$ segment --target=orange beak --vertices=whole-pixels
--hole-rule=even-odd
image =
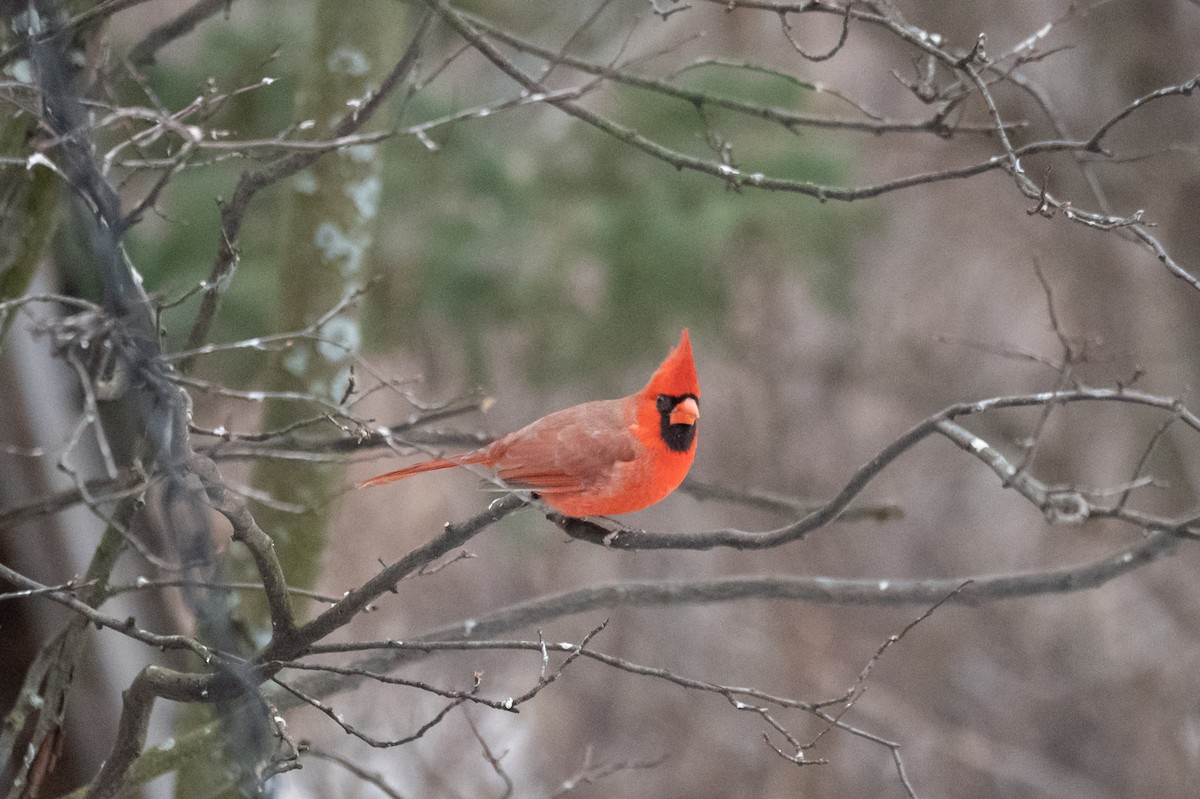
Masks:
[[[671,425],[680,424],[690,425],[694,424],[700,415],[697,401],[691,397],[687,397],[677,404],[671,412],[669,416],[669,421]]]

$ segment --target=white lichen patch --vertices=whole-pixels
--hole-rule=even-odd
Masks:
[[[369,72],[369,61],[366,55],[359,49],[346,46],[342,46],[333,51],[329,56],[326,63],[328,69],[331,73],[347,75],[353,77],[361,77]]]
[[[346,234],[336,222],[322,222],[314,232],[314,243],[320,252],[323,261],[327,264],[338,264],[342,275],[347,278],[361,272],[369,237],[362,234]]]
[[[356,320],[344,317],[335,317],[322,326],[318,333],[321,339],[317,344],[317,352],[325,361],[336,362],[344,359],[349,355],[356,352],[361,342],[361,328]]]
[[[344,148],[341,152],[353,162],[362,164],[371,162],[375,157],[378,147],[372,144],[357,144]]]
[[[363,180],[346,186],[345,192],[354,204],[359,215],[364,221],[372,219],[376,216],[378,209],[378,204],[381,191],[381,182],[378,176],[372,175]]]
[[[307,369],[310,355],[308,348],[300,345],[296,345],[286,354],[282,360],[282,366],[288,373],[294,376],[299,377],[303,375]]]
[[[295,175],[293,179],[293,185],[296,191],[305,195],[314,195],[318,191],[319,185],[316,177],[311,170],[303,170]]]
[[[11,67],[7,71],[13,79],[21,83],[28,84],[32,84],[34,79],[32,65],[29,59],[18,59],[12,63]]]

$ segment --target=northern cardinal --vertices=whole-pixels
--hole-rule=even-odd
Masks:
[[[378,486],[424,472],[477,463],[494,469],[498,477],[511,487],[529,490],[551,507],[570,517],[622,514],[640,510],[663,499],[683,481],[694,459],[700,390],[686,328],[679,342],[640,391],[625,398],[587,402],[550,414],[475,451],[421,463],[367,479],[357,487]]]

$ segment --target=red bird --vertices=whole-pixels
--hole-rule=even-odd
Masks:
[[[508,486],[531,491],[551,507],[570,517],[622,514],[640,510],[662,500],[682,482],[694,459],[700,390],[687,330],[683,330],[679,343],[639,392],[625,398],[587,402],[550,414],[475,451],[417,464],[371,478],[358,487],[382,485],[423,472],[477,463],[491,468]]]

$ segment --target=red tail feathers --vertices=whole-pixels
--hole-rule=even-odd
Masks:
[[[387,484],[416,474],[463,465],[485,462],[486,459],[477,452],[450,459],[444,458],[420,463],[373,477],[357,484],[356,488],[370,487]]]

